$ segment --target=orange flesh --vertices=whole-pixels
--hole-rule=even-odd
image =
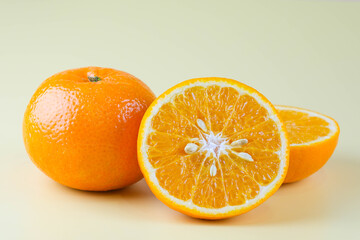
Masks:
[[[173,196],[184,201],[190,200],[199,207],[212,208],[218,208],[243,204],[248,200],[255,198],[259,194],[261,186],[266,186],[274,180],[278,174],[280,166],[280,158],[276,153],[281,147],[280,131],[274,121],[270,119],[268,111],[264,108],[252,97],[245,94],[241,94],[235,89],[231,87],[220,87],[215,84],[208,87],[191,87],[173,97],[170,102],[163,104],[151,121],[151,132],[146,138],[148,159],[152,167],[156,169],[156,176],[160,186]],[[205,139],[202,143],[211,142],[207,136],[211,131],[214,135],[221,134],[221,141],[230,143],[240,139],[247,139],[248,143],[243,146],[219,151],[217,146],[213,152],[201,151],[201,145],[199,151],[193,154],[188,154],[183,150],[188,143],[197,142],[201,139]],[[241,152],[249,153],[254,161],[248,161],[235,154]],[[203,120],[208,130],[206,134],[197,124],[197,119]],[[217,172],[214,177],[210,174],[212,165],[216,166]]]
[[[330,132],[329,123],[323,119],[315,116],[311,116],[307,113],[289,110],[278,110],[280,117],[283,121],[287,129],[289,138],[290,144],[300,144],[310,142],[316,140],[321,137],[327,136]]]

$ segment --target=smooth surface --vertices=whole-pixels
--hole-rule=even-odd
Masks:
[[[360,213],[360,150],[359,146],[360,126],[359,95],[360,83],[360,3],[352,1],[297,1],[293,0],[205,1],[86,1],[5,1],[0,2],[0,61],[1,71],[0,104],[1,109],[0,142],[0,239],[263,239],[357,239]],[[61,70],[91,65],[116,68],[135,75],[149,85],[157,95],[179,82],[189,78],[209,76],[227,77],[239,80],[259,90],[273,103],[291,105],[312,109],[328,115],[338,120],[341,130],[338,147],[330,160],[318,173],[298,183],[283,186],[277,193],[262,205],[247,214],[224,221],[205,221],[189,218],[168,208],[155,198],[143,181],[127,189],[105,193],[80,192],[58,185],[38,170],[27,157],[22,140],[21,124],[26,105],[38,85],[46,78]]]

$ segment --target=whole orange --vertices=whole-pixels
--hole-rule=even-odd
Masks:
[[[26,149],[31,159],[37,167],[54,180],[69,187],[82,190],[103,191],[121,188],[136,182],[141,179],[142,175],[137,162],[137,138],[140,122],[146,110],[155,98],[154,93],[139,79],[127,73],[113,69],[96,67],[82,68],[64,71],[54,75],[43,82],[33,95],[28,105],[24,116],[23,127],[23,136]]]

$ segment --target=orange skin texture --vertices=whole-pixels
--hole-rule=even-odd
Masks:
[[[245,89],[250,93],[256,92],[262,100],[270,105],[273,111],[277,112],[273,105],[260,93],[254,89],[244,84],[232,79],[212,77],[205,78],[196,78],[184,81],[174,86],[163,93],[155,99],[146,112],[142,120],[140,127],[137,145],[139,158],[138,159],[141,170],[149,187],[155,196],[167,206],[172,209],[194,218],[209,220],[219,220],[243,214],[255,208],[263,203],[279,189],[283,182],[286,176],[289,163],[289,157],[290,149],[286,129],[283,123],[280,130],[285,134],[286,142],[286,163],[284,167],[284,171],[280,179],[270,192],[267,195],[260,199],[254,204],[240,210],[234,210],[219,214],[210,214],[202,212],[196,209],[190,209],[173,201],[169,198],[154,184],[150,178],[149,173],[144,163],[144,157],[141,150],[142,140],[145,136],[145,121],[150,117],[154,107],[160,102],[164,100],[172,91],[186,86],[198,81],[219,80],[227,82]]]
[[[340,128],[337,122],[333,119],[327,116],[325,117],[332,119],[336,123],[337,131],[333,136],[320,142],[308,145],[290,145],[290,155],[289,166],[288,171],[284,183],[290,183],[294,182],[299,181],[313,174],[323,167],[330,158],[334,151],[337,145],[340,132]]]
[[[86,67],[66,71],[56,74],[44,81],[32,96],[25,113],[23,123],[23,138],[27,152],[34,164],[48,176],[59,183],[75,189],[94,191],[104,191],[122,188],[139,181],[143,177],[137,162],[137,137],[140,123],[146,110],[155,98],[154,94],[142,81],[127,73],[113,69],[96,67]],[[92,82],[88,80],[88,75],[100,77],[100,81]]]
[[[286,177],[283,183],[289,183],[298,181],[303,179],[311,175],[319,170],[329,159],[333,153],[336,147],[338,140],[339,132],[325,142],[321,142],[314,144],[310,146],[290,146],[290,160],[288,172]]]

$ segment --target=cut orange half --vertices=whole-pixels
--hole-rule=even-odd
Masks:
[[[277,109],[287,129],[290,143],[290,160],[288,172],[284,182],[286,183],[298,181],[307,177],[319,170],[328,160],[331,156],[335,149],[337,144],[340,131],[339,126],[335,120],[325,115],[305,109],[287,106],[276,106]]]
[[[141,170],[152,192],[169,207],[188,215],[199,218],[210,219],[219,219],[242,214],[256,207],[272,195],[279,187],[285,178],[288,165],[289,147],[285,128],[272,104],[262,95],[254,89],[235,80],[220,78],[199,78],[183,82],[170,89],[157,98],[148,109],[144,116],[140,127],[138,141],[138,157]]]

